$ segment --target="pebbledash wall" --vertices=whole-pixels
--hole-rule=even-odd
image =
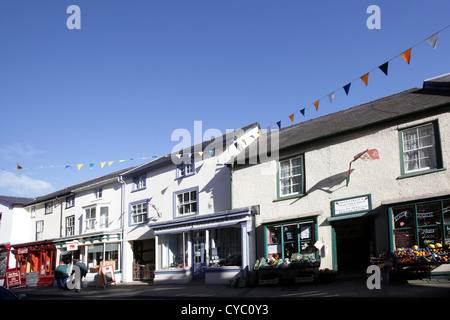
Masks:
[[[434,89],[430,90],[421,89],[411,90],[344,111],[302,123],[271,133],[272,140],[277,139],[280,145],[279,158],[255,164],[239,164],[235,161],[231,164],[233,180],[232,191],[234,208],[258,204],[261,209],[256,221],[256,252],[250,259],[252,263],[260,257],[270,258],[275,255],[288,259],[293,251],[309,253],[314,252],[321,257],[321,267],[346,272],[365,272],[364,264],[370,262],[368,257],[390,252],[406,244],[400,238],[400,230],[396,234],[394,219],[399,210],[393,211],[394,207],[418,209],[417,204],[425,203],[423,210],[432,205],[431,215],[435,217],[432,222],[417,221],[410,231],[409,246],[416,244],[423,246],[431,242],[450,243],[450,182],[450,173],[447,169],[450,156],[450,96],[447,90]],[[404,134],[409,134],[431,145],[429,151],[422,151],[436,161],[433,165],[406,171],[405,166]],[[335,201],[346,199],[365,199],[369,201],[370,207],[365,210],[340,215],[333,211]],[[350,163],[355,155],[367,149],[378,150],[379,159],[368,161],[358,160],[352,163],[352,171],[348,185],[346,180]],[[293,187],[294,181],[301,185],[287,196],[283,197],[282,187]],[[318,241],[325,245],[317,251],[311,246]],[[434,234],[423,240],[422,230]],[[440,267],[434,271],[450,271],[448,265]],[[422,139],[421,135],[429,132],[434,131],[432,136]],[[281,174],[282,166],[291,172]],[[287,176],[290,182],[282,182],[282,176]],[[430,224],[429,231],[420,228]],[[428,99],[436,102],[421,103]],[[266,144],[265,139],[258,144]],[[417,109],[409,108],[415,104]]]

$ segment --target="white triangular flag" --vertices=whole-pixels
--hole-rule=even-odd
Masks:
[[[434,48],[432,49],[436,49],[436,46],[439,33],[437,33],[431,36],[432,37],[427,38],[428,43]]]
[[[333,92],[328,95],[328,96],[330,103],[331,103],[334,98],[335,92]]]

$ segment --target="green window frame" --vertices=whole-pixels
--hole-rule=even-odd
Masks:
[[[304,155],[302,154],[296,156],[279,160],[277,164],[277,172],[276,176],[277,182],[277,200],[290,199],[300,197],[305,195],[305,185],[304,162]]]
[[[265,259],[273,258],[276,259],[283,258],[281,259],[291,258],[292,254],[297,253],[316,259],[318,258],[318,252],[314,246],[317,238],[317,219],[315,217],[306,219],[285,221],[269,224],[264,226],[265,252]]]
[[[420,125],[399,130],[400,163],[401,165],[401,176],[398,178],[404,178],[445,170],[443,166],[441,144],[438,120],[429,122]]]
[[[390,247],[391,251],[412,247],[414,245],[421,247],[425,247],[429,244],[438,242],[444,245],[450,244],[450,198],[403,204],[398,206],[389,207]]]

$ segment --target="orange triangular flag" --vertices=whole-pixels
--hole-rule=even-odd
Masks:
[[[261,131],[258,131],[258,133],[262,138],[263,136]]]
[[[17,166],[18,171],[19,170],[23,169],[18,163]]]
[[[319,100],[313,103],[315,107],[316,111],[318,110],[319,102]]]
[[[292,123],[294,122],[294,114],[291,114],[289,117]]]
[[[411,51],[412,49],[411,47],[410,49],[402,53],[401,55],[408,64],[410,64]]]
[[[363,82],[364,82],[366,86],[368,85],[368,81],[369,73],[366,74],[360,77]]]

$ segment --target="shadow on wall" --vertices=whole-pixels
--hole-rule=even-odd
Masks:
[[[346,186],[341,184],[346,181],[348,175],[348,171],[345,171],[328,177],[322,180],[321,180],[313,186],[307,191],[307,195],[317,190],[320,190],[330,194]],[[351,168],[351,172],[355,171]]]

